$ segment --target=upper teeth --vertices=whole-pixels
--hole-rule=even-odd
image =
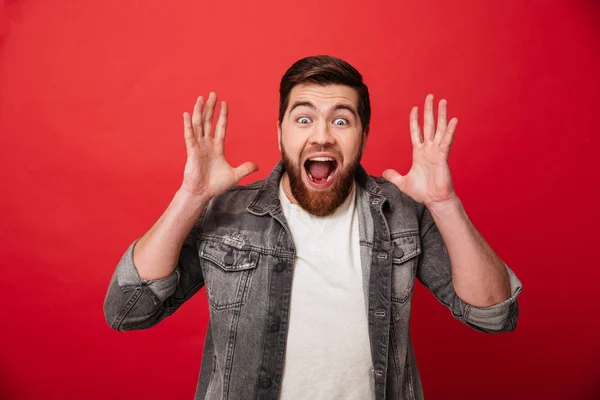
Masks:
[[[316,158],[311,158],[310,161],[334,161],[334,159],[329,157],[314,157]]]

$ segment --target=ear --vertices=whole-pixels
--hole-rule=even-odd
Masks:
[[[278,119],[277,123],[278,139],[278,145],[280,153],[282,151],[281,140],[282,133],[281,129],[281,125],[279,121]]]

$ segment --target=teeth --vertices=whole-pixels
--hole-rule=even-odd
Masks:
[[[308,171],[307,170],[307,174],[310,180],[314,182],[315,181],[310,172]],[[332,178],[334,174],[333,172],[326,178],[326,182],[329,182]]]
[[[311,161],[334,161],[334,159],[329,157],[317,157],[309,159]]]

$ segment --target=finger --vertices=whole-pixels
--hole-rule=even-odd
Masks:
[[[201,120],[202,106],[203,108],[204,101],[203,97],[199,96],[193,110],[192,121],[193,132],[197,138],[202,138],[203,136]]]
[[[449,123],[445,133],[444,134],[442,140],[441,145],[443,148],[447,148],[449,149],[453,141],[454,134],[457,126],[458,120],[457,118],[452,118]]]
[[[447,102],[444,98],[439,102],[438,111],[438,119],[436,131],[434,139],[434,143],[440,144],[443,136],[446,131],[447,125]]]
[[[203,122],[203,131],[204,137],[212,137],[212,125],[214,110],[217,97],[215,92],[211,92],[205,106],[204,110],[202,114]]]
[[[382,176],[386,179],[394,184],[402,191],[403,191],[404,183],[404,176],[403,176],[393,169],[388,169],[383,172]]]
[[[192,121],[190,115],[186,112],[183,113],[184,133],[184,137],[186,145],[186,149],[189,155],[192,150],[198,145],[197,140],[194,134],[194,131],[192,125]]]
[[[419,144],[423,142],[418,120],[418,107],[414,106],[411,111],[410,116],[410,125],[411,141],[413,146]]]
[[[426,97],[424,108],[424,140],[433,141],[434,137],[435,129],[434,125],[433,102],[433,95],[429,93]]]
[[[226,101],[222,101],[220,106],[219,115],[215,130],[215,136],[214,134],[215,139],[224,140],[226,135],[226,131],[228,118],[228,109]]]
[[[251,162],[246,162],[234,169],[234,174],[236,182],[236,183],[246,176],[257,171],[259,169],[257,165],[255,163]]]

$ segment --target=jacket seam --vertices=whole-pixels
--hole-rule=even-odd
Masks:
[[[198,240],[208,239],[216,242],[230,246],[239,250],[252,251],[256,251],[262,254],[267,255],[271,255],[279,257],[292,258],[295,256],[292,252],[287,252],[276,249],[269,249],[257,246],[246,244],[237,247],[232,245],[232,244],[223,240],[222,236],[216,236],[203,234],[199,234]]]
[[[137,302],[141,296],[143,290],[141,287],[137,287],[126,304],[121,313],[116,316],[111,325],[115,330],[121,330],[123,321],[133,307]]]
[[[237,336],[237,325],[238,325],[241,312],[241,307],[234,309],[233,316],[230,327],[230,334],[228,340],[228,348],[226,354],[225,365],[225,369],[223,379],[223,400],[226,400],[229,396],[230,381],[231,371],[233,367],[233,359],[235,351],[235,347]]]

